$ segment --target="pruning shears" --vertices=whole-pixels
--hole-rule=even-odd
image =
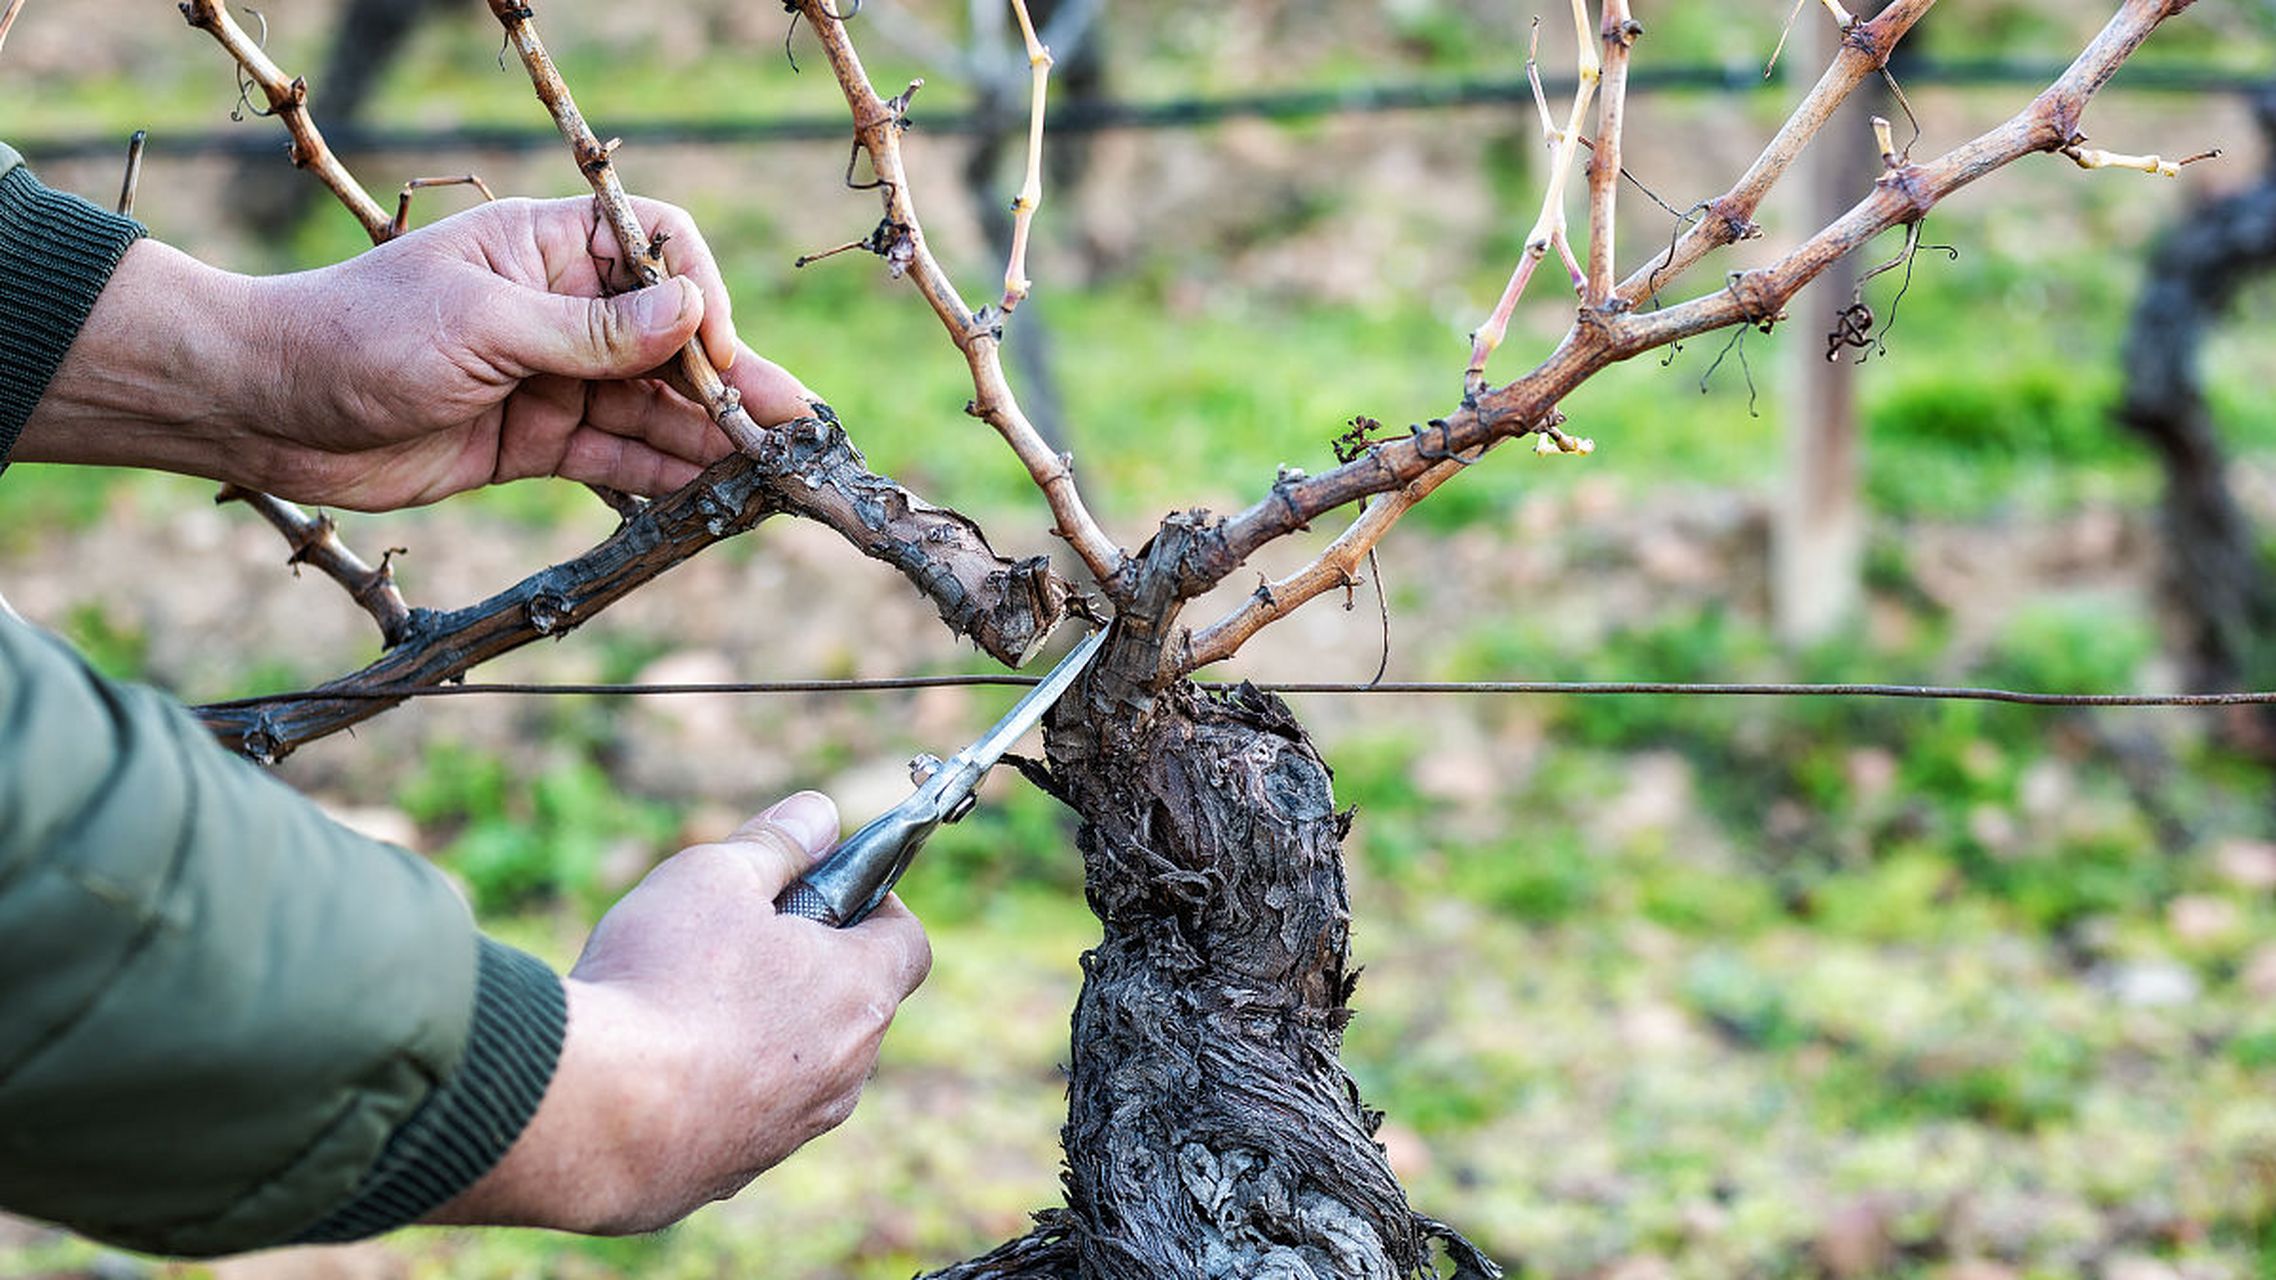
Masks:
[[[941,825],[958,821],[975,805],[977,786],[1014,743],[1036,724],[1075,682],[1102,645],[1107,633],[1103,628],[1076,647],[978,740],[944,761],[926,754],[912,760],[912,775],[918,786],[907,799],[850,835],[780,893],[775,903],[779,912],[842,928],[857,924],[882,903],[926,839]]]

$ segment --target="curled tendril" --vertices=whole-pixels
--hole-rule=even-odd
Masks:
[[[1828,332],[1826,358],[1830,362],[1837,361],[1843,348],[1871,348],[1877,341],[1872,332],[1875,318],[1871,307],[1861,300],[1852,303],[1839,313],[1834,327]]]
[[[1946,253],[1948,261],[1958,261],[1959,253],[1957,246],[1926,243],[1921,239],[1924,218],[1906,224],[1906,243],[1895,256],[1861,273],[1850,305],[1837,314],[1835,326],[1827,333],[1827,360],[1837,360],[1843,348],[1859,350],[1859,362],[1887,353],[1886,337],[1896,323],[1899,305],[1908,292],[1919,253],[1924,250]],[[1878,276],[1901,267],[1904,272],[1899,286],[1889,302],[1886,321],[1874,332],[1875,314],[1864,298],[1867,284]]]
[[[791,19],[786,29],[783,47],[786,60],[794,74],[801,73],[793,48],[793,41],[798,24],[803,15],[795,0],[784,0],[784,7]],[[863,0],[851,0],[851,7],[841,14],[825,5],[821,12],[827,17],[842,24],[857,16],[862,8]]]
[[[1708,393],[1712,378],[1726,359],[1735,351],[1746,382],[1749,395],[1748,410],[1750,417],[1759,418],[1758,403],[1758,390],[1742,343],[1751,326],[1742,324],[1734,328],[1732,336],[1701,376],[1699,386],[1702,396]]]
[[[264,109],[253,104],[251,94],[256,85],[249,73],[240,65],[234,69],[237,84],[238,100],[229,113],[232,122],[243,123],[248,112],[257,117],[267,118],[275,114],[275,108]],[[259,32],[255,40],[256,47],[265,49],[269,33],[268,23],[263,11],[247,6],[239,6],[256,20]]]
[[[1410,428],[1411,436],[1414,441],[1418,458],[1432,462],[1451,461],[1465,468],[1478,461],[1477,457],[1465,457],[1450,447],[1451,437],[1451,425],[1442,419],[1433,419],[1427,426],[1415,426]],[[1427,444],[1427,431],[1430,427],[1439,431],[1439,443],[1435,449]]]
[[[1387,673],[1392,641],[1391,628],[1391,613],[1376,551],[1372,546],[1368,552],[1369,573],[1378,604],[1381,629],[1381,645],[1378,667],[1367,683],[1372,686],[1380,683]],[[1350,609],[1352,604],[1347,593],[1346,610]]]
[[[1713,206],[1712,200],[1701,200],[1679,213],[1669,209],[1675,216],[1667,248],[1646,279],[1646,292],[1657,307],[1658,302],[1658,284],[1661,273],[1673,263],[1678,242],[1685,231],[1699,222]],[[1663,209],[1669,207],[1662,202]]]
[[[1909,161],[1910,152],[1923,136],[1923,127],[1901,86],[1892,72],[1884,65],[1879,72],[1907,120],[1912,132],[1899,156],[1900,160]]]

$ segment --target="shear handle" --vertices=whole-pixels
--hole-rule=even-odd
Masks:
[[[775,902],[779,912],[817,921],[834,928],[851,927],[867,917],[883,901],[923,843],[941,823],[943,816],[940,792],[928,784],[848,837],[784,889]]]

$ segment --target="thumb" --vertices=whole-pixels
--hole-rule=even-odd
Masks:
[[[496,311],[501,363],[528,375],[551,374],[583,379],[612,379],[638,376],[666,363],[694,335],[704,311],[700,289],[684,277],[673,277],[644,289],[608,297],[577,297],[521,288]]]
[[[745,823],[728,838],[727,844],[749,854],[758,865],[763,889],[771,895],[786,886],[836,843],[840,828],[838,811],[830,798],[816,791],[803,791],[786,798]]]

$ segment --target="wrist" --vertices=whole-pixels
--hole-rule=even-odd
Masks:
[[[28,421],[14,455],[17,460],[153,467],[227,481],[249,481],[270,451],[254,426],[264,418],[261,402],[285,362],[258,301],[265,282],[208,266],[158,241],[136,241],[124,255]]]
[[[670,1200],[668,1189],[675,1181],[668,1166],[690,1141],[680,1122],[686,1103],[681,1038],[634,994],[619,985],[565,979],[569,1021],[560,1059],[538,1110],[503,1159],[480,1180],[424,1220],[437,1224],[537,1226],[589,1234],[619,1234],[654,1229],[678,1218],[687,1208]]]

